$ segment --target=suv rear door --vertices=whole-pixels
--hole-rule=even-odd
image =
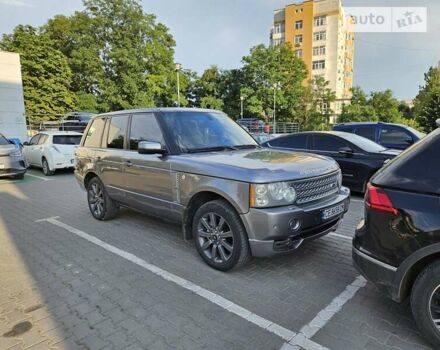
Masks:
[[[135,113],[131,117],[128,148],[124,155],[125,161],[125,177],[126,199],[129,205],[138,209],[161,216],[165,215],[169,217],[173,198],[170,163],[166,159],[166,157],[158,154],[138,154],[138,143],[142,141],[158,142],[165,146],[164,140],[161,129],[157,121],[156,116],[152,113]]]

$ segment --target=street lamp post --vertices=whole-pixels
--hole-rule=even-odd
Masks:
[[[281,83],[279,82],[273,84],[274,95],[273,96],[274,101],[273,110],[273,132],[275,135],[276,131],[276,92],[277,88],[279,91]]]
[[[240,115],[241,119],[243,119],[243,111],[244,97],[242,94],[240,97],[241,106],[241,110]]]
[[[175,66],[175,68],[177,76],[177,107],[181,108],[180,107],[180,72],[182,68],[182,65],[180,63],[176,63]]]

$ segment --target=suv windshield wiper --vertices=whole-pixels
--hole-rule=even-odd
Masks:
[[[213,147],[195,148],[191,148],[186,150],[187,153],[192,153],[207,152],[220,151],[235,150],[239,149],[234,146],[215,146]]]
[[[255,144],[245,144],[241,145],[234,145],[233,147],[237,149],[250,149],[259,148],[262,146]]]

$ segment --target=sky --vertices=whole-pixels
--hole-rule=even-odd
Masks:
[[[223,69],[240,68],[242,57],[248,54],[251,47],[261,43],[269,44],[269,34],[273,21],[273,10],[298,1],[290,0],[142,0],[144,11],[157,15],[157,20],[166,25],[176,40],[175,59],[185,68],[194,70],[200,73],[214,63]],[[428,31],[424,33],[357,33],[355,40],[354,83],[368,92],[391,89],[398,99],[411,99],[416,96],[419,86],[423,84],[424,73],[432,66],[437,66],[440,58],[440,0],[343,0],[343,6],[397,6],[401,7],[424,6],[428,8]],[[83,8],[82,0],[0,0],[0,34],[9,33],[19,24],[41,25],[56,14],[68,15]]]

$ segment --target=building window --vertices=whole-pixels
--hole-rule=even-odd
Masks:
[[[317,26],[322,26],[326,24],[326,16],[319,16],[314,18],[314,26],[319,27]]]
[[[273,42],[273,46],[281,45],[284,44],[284,39],[280,38],[282,39],[274,39]]]
[[[318,61],[313,61],[312,64],[312,69],[315,70],[320,70],[325,69],[325,60],[316,60]]]
[[[299,20],[295,22],[295,29],[298,30],[303,28],[303,21],[301,20]]]
[[[321,55],[325,55],[326,53],[326,47],[324,46],[316,46],[318,47],[313,47],[313,56]]]
[[[294,41],[295,45],[299,45],[303,42],[303,38],[302,35],[295,35]]]
[[[274,33],[277,34],[284,33],[284,24],[282,23],[277,23],[276,25],[275,23],[274,29]]]
[[[303,57],[303,50],[301,49],[297,49],[299,50],[295,50],[295,53],[296,57],[301,58]]]
[[[312,35],[314,35],[314,41],[319,41],[326,40],[326,32],[324,31],[318,31],[320,32],[316,32]]]

